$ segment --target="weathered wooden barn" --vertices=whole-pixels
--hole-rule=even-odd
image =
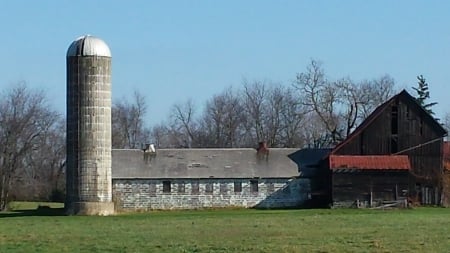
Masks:
[[[149,152],[141,150],[112,150],[112,171],[113,197],[117,210],[186,209],[235,207],[276,208],[290,208],[303,206],[310,196],[310,187],[308,179],[298,177],[297,165],[287,156],[298,149],[265,149],[259,152],[255,149],[248,148],[244,149],[160,149],[155,152]]]
[[[409,93],[404,90],[381,105],[344,140],[335,147],[320,160],[316,160],[317,173],[323,178],[329,178],[330,185],[324,185],[322,193],[329,197],[330,203],[334,206],[347,206],[358,205],[369,206],[378,205],[385,201],[393,201],[408,197],[423,204],[440,204],[440,199],[442,172],[442,154],[443,138],[446,134],[445,129],[428,113],[417,102]],[[299,162],[301,171],[305,170]]]

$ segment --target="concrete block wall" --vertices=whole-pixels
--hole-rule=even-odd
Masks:
[[[168,209],[188,209],[211,208],[241,207],[246,208],[286,208],[302,206],[309,198],[310,188],[310,183],[308,179],[301,179],[297,178],[287,179],[272,178],[270,179],[213,179],[113,179],[113,197],[117,211],[138,211]],[[235,192],[235,184],[241,185],[241,191]],[[170,193],[168,188],[170,183]]]

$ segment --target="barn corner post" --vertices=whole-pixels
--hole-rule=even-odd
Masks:
[[[106,43],[95,37],[87,35],[74,40],[68,49],[66,57],[67,69],[67,119],[66,123],[67,131],[66,143],[67,147],[66,160],[66,198],[65,205],[66,213],[70,215],[110,215],[114,213],[114,205],[112,201],[111,154],[111,55],[110,50]]]

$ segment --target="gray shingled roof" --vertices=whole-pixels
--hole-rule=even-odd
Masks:
[[[149,155],[147,162],[145,159],[145,153],[141,150],[134,150],[118,149],[112,151],[112,178],[208,178],[212,177],[217,178],[252,178],[256,177],[265,178],[274,178],[293,177],[298,176],[298,166],[287,156],[299,149],[270,149],[268,160],[258,160],[256,153],[256,149],[161,149],[157,150],[155,155]]]

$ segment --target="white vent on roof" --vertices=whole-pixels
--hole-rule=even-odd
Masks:
[[[146,152],[155,153],[156,151],[155,146],[154,148],[154,144],[145,144],[144,152]]]

